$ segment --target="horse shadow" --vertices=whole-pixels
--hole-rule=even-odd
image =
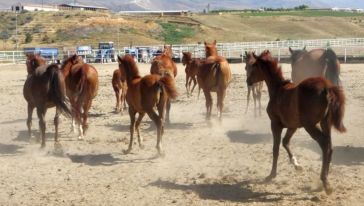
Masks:
[[[22,147],[17,145],[9,144],[4,144],[0,143],[0,155],[14,155],[20,153],[19,149],[24,148]]]
[[[121,159],[113,157],[111,154],[89,154],[85,155],[67,155],[70,160],[74,163],[83,163],[90,166],[111,166],[117,164],[121,161]]]
[[[1,122],[0,124],[8,124],[19,123],[24,122],[25,123],[27,119],[15,119],[17,120],[12,120]]]
[[[229,184],[225,183],[212,183],[192,184],[188,185],[182,184],[178,184],[173,182],[167,181],[158,180],[149,184],[149,185],[170,190],[191,191],[197,194],[201,199],[205,199],[221,201],[225,201],[245,203],[259,202],[264,203],[272,203],[280,201],[286,196],[291,196],[295,194],[274,193],[268,192],[256,192],[251,189],[249,185],[252,182],[248,181],[244,181],[242,182]]]
[[[353,166],[356,165],[364,165],[364,147],[341,146],[335,146],[333,147],[332,160],[332,164],[337,165]],[[320,155],[321,159],[322,157],[322,152],[320,148],[316,142],[309,142],[311,143],[305,145],[305,148],[307,148],[316,153]]]
[[[13,139],[13,141],[24,142],[29,142],[33,140],[36,141],[37,138],[40,138],[40,131],[38,130],[33,130],[31,131],[32,135],[32,137],[30,138],[27,130],[21,130],[23,131],[19,131],[17,137]],[[64,135],[59,133],[58,136],[59,137],[61,141],[74,141],[73,139],[66,134]],[[46,132],[45,134],[46,140],[51,139],[53,140],[54,138],[55,133],[53,132]]]
[[[231,142],[236,143],[254,144],[265,143],[269,143],[272,139],[272,135],[270,134],[253,134],[249,133],[245,130],[236,130],[234,131],[228,131],[226,134],[229,138]]]
[[[117,164],[128,163],[153,163],[153,160],[157,159],[157,157],[153,157],[145,159],[132,159],[128,160],[117,158],[116,158],[111,154],[93,154],[77,155],[73,155],[67,154],[66,157],[67,157],[74,163],[81,163],[85,164],[89,166],[112,166]]]

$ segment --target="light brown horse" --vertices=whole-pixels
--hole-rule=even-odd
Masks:
[[[84,139],[84,136],[88,127],[87,120],[88,116],[88,112],[91,106],[93,100],[97,94],[99,81],[98,80],[98,74],[96,69],[91,65],[84,63],[81,57],[75,54],[70,57],[63,62],[61,69],[65,78],[67,95],[70,100],[72,107],[73,115],[72,128],[74,129],[75,125],[74,118],[79,126],[79,139]]]
[[[202,61],[202,59],[196,58],[192,58],[192,56],[191,52],[183,52],[182,63],[185,67],[186,66],[185,70],[186,76],[186,83],[185,85],[187,93],[187,97],[192,96],[193,91],[197,84],[197,77],[198,69]],[[191,85],[193,81],[193,85],[191,90]]]
[[[174,78],[168,74],[162,76],[154,74],[148,75],[141,77],[136,64],[132,56],[126,55],[123,57],[118,56],[119,69],[120,69],[122,76],[125,76],[128,87],[126,98],[129,108],[129,114],[131,122],[130,127],[130,140],[128,149],[123,152],[127,155],[132,150],[134,131],[137,131],[139,146],[143,149],[142,138],[139,130],[139,126],[146,112],[156,125],[157,129],[157,143],[156,147],[158,151],[159,155],[164,155],[162,147],[162,138],[164,131],[164,116],[168,99],[176,99],[177,93]],[[140,113],[136,121],[135,118],[136,113]],[[154,111],[154,107],[157,107],[158,114]]]
[[[46,124],[44,119],[48,108],[56,107],[56,113],[54,118],[55,132],[55,147],[59,146],[58,135],[59,114],[62,113],[66,116],[71,116],[71,114],[66,97],[66,91],[64,77],[59,68],[58,65],[54,64],[46,65],[46,61],[38,55],[34,54],[26,54],[27,59],[26,63],[28,75],[23,88],[23,94],[28,104],[28,114],[27,123],[29,138],[31,137],[32,116],[34,108],[36,108],[39,121],[39,127],[41,131],[41,147],[44,148],[46,144],[45,135]]]
[[[257,114],[257,108],[256,103],[258,100],[258,105],[259,105],[258,109],[259,113],[259,116],[261,116],[261,109],[262,111],[261,104],[261,96],[263,85],[263,81],[259,82],[258,82],[251,85],[247,85],[248,90],[247,97],[247,103],[245,111],[245,113],[247,113],[249,105],[250,99],[250,93],[252,93],[254,104],[254,115],[256,118]],[[256,60],[254,57],[254,52],[245,52],[245,56],[246,66],[245,65],[246,76],[248,77],[252,71],[252,66],[255,62]]]
[[[217,52],[216,43],[216,39],[213,43],[209,43],[205,42],[206,59],[200,66],[198,71],[197,78],[199,85],[202,89],[205,95],[207,112],[206,117],[209,119],[211,116],[212,105],[213,105],[211,93],[209,92],[217,92],[217,97],[218,117],[221,119],[224,104],[223,102],[226,94],[226,90],[232,78],[230,67],[227,61],[224,57],[218,56]]]
[[[283,146],[286,150],[290,160],[296,169],[302,169],[297,160],[293,155],[289,147],[290,139],[298,128],[303,127],[315,141],[317,141],[321,148],[323,156],[322,161],[321,179],[325,190],[327,194],[331,193],[332,189],[327,178],[332,155],[331,128],[332,126],[340,132],[347,131],[343,124],[345,97],[343,92],[340,87],[335,86],[323,77],[314,77],[306,79],[299,84],[293,84],[283,78],[282,72],[276,60],[272,59],[265,59],[259,56],[253,65],[253,70],[247,80],[248,85],[264,80],[268,88],[269,96],[269,101],[267,111],[271,121],[271,128],[273,135],[274,142],[273,149],[273,163],[271,172],[266,180],[270,180],[276,177],[277,173],[277,164],[281,139],[281,135],[283,128],[288,128],[283,139]],[[320,128],[316,125],[319,124]]]
[[[311,77],[317,77],[321,76],[331,81],[335,86],[341,86],[340,73],[340,63],[334,51],[330,48],[326,49],[314,49],[308,52],[305,47],[301,50],[293,50],[289,48],[291,55],[291,62],[292,70],[291,77],[293,82],[298,84],[305,79]]]
[[[177,75],[177,67],[175,63],[172,59],[173,54],[172,51],[172,46],[170,45],[171,46],[164,45],[164,50],[162,54],[158,56],[155,57],[152,62],[151,65],[150,73],[153,74],[157,74],[162,76],[167,75],[171,76],[175,78]],[[167,103],[166,118],[166,122],[169,123],[170,121],[170,114],[171,102],[169,99]]]
[[[120,71],[121,70],[117,69],[113,72],[112,82],[111,82],[115,93],[116,101],[115,111],[118,112],[123,112],[123,111],[126,107],[126,98],[127,85],[125,76],[122,76]]]

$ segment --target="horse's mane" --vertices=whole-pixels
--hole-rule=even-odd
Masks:
[[[133,57],[130,55],[126,55],[120,59],[121,62],[124,66],[126,70],[128,76],[133,77],[133,78],[140,77],[138,68],[135,62]]]
[[[268,68],[270,69],[266,70],[270,73],[271,77],[273,77],[275,82],[279,82],[283,85],[290,83],[290,80],[286,80],[283,76],[282,69],[280,65],[279,66],[278,61],[272,58],[263,58],[267,56],[259,56],[257,60]]]

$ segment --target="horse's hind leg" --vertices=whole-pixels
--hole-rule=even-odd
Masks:
[[[273,135],[273,160],[272,169],[270,174],[266,179],[266,181],[269,181],[276,177],[277,173],[277,165],[279,153],[279,149],[281,141],[281,134],[283,129],[281,125],[280,124],[275,122],[271,122],[271,128]]]
[[[224,89],[220,89],[217,93],[217,100],[218,112],[218,116],[220,119],[221,121],[222,115],[224,104],[224,100],[226,92],[227,91],[223,88]]]
[[[206,102],[206,108],[207,110],[206,115],[206,119],[210,119],[211,115],[212,105],[213,104],[212,97],[210,91],[206,90],[203,90],[205,96]]]
[[[287,130],[282,142],[283,146],[286,150],[288,154],[290,161],[294,166],[296,170],[302,170],[302,168],[298,163],[297,159],[293,155],[290,149],[290,141],[294,133],[296,132],[297,128],[287,128]]]
[[[145,115],[145,113],[139,113],[138,119],[136,120],[135,129],[137,132],[139,146],[142,150],[144,148],[143,141],[143,139],[141,135],[140,136],[140,131],[139,127],[142,120]]]
[[[187,94],[187,97],[189,97],[189,88],[188,84],[189,80],[189,76],[186,72],[186,81],[185,85]]]
[[[27,109],[28,111],[27,124],[29,139],[31,138],[31,134],[32,120],[32,116],[34,108],[34,106],[32,104],[28,103],[28,107]]]
[[[54,145],[56,150],[60,149],[61,145],[58,139],[58,133],[59,119],[59,115],[60,113],[58,108],[56,108],[56,113],[54,118],[55,132],[55,141]]]
[[[165,155],[162,148],[162,138],[163,122],[161,117],[152,109],[148,111],[147,112],[148,116],[151,118],[156,125],[157,129],[157,143],[156,147],[160,156],[164,156]]]
[[[190,94],[192,97],[192,94],[197,84],[197,82],[196,77],[192,77],[194,84],[191,90]]]
[[[115,87],[114,88],[114,89],[116,100],[115,112],[120,112],[121,109],[120,104],[120,100],[121,96],[120,89]]]
[[[257,117],[257,111],[256,113],[257,108],[256,104],[257,98],[257,92],[256,94],[257,87],[255,83],[252,87],[252,93],[254,104],[254,117]]]
[[[87,102],[83,105],[82,122],[82,132],[83,132],[82,134],[84,137],[88,128],[88,113],[91,107],[92,101],[92,99],[88,100],[90,101],[85,101]]]
[[[329,183],[328,178],[329,167],[331,159],[332,151],[332,147],[331,136],[322,132],[314,125],[312,126],[306,126],[305,128],[312,138],[318,142],[321,148],[323,157],[322,158],[321,179],[322,180],[325,191],[327,194],[331,194],[333,190]],[[323,131],[324,131],[328,128],[324,128]]]
[[[166,105],[166,122],[169,123],[170,123],[170,112],[171,104],[171,100],[168,98]]]
[[[247,113],[249,105],[250,99],[251,87],[253,86],[248,86],[247,99],[247,106],[246,104],[245,115]]]
[[[126,154],[130,153],[131,149],[132,151],[133,142],[134,144],[133,138],[135,127],[135,119],[136,111],[131,107],[129,107],[130,124],[130,138],[129,145],[127,150],[123,150],[123,153]]]
[[[259,116],[261,116],[262,107],[261,106],[261,99],[262,87],[262,83],[258,83],[257,89],[256,90],[257,98],[259,106]]]
[[[46,144],[45,141],[45,128],[46,130],[45,118],[46,108],[44,107],[37,107],[37,113],[39,120],[39,127],[41,131],[41,148],[44,148]]]

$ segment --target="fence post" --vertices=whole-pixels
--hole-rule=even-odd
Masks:
[[[281,52],[280,48],[278,48],[278,62],[280,62],[280,56]]]

